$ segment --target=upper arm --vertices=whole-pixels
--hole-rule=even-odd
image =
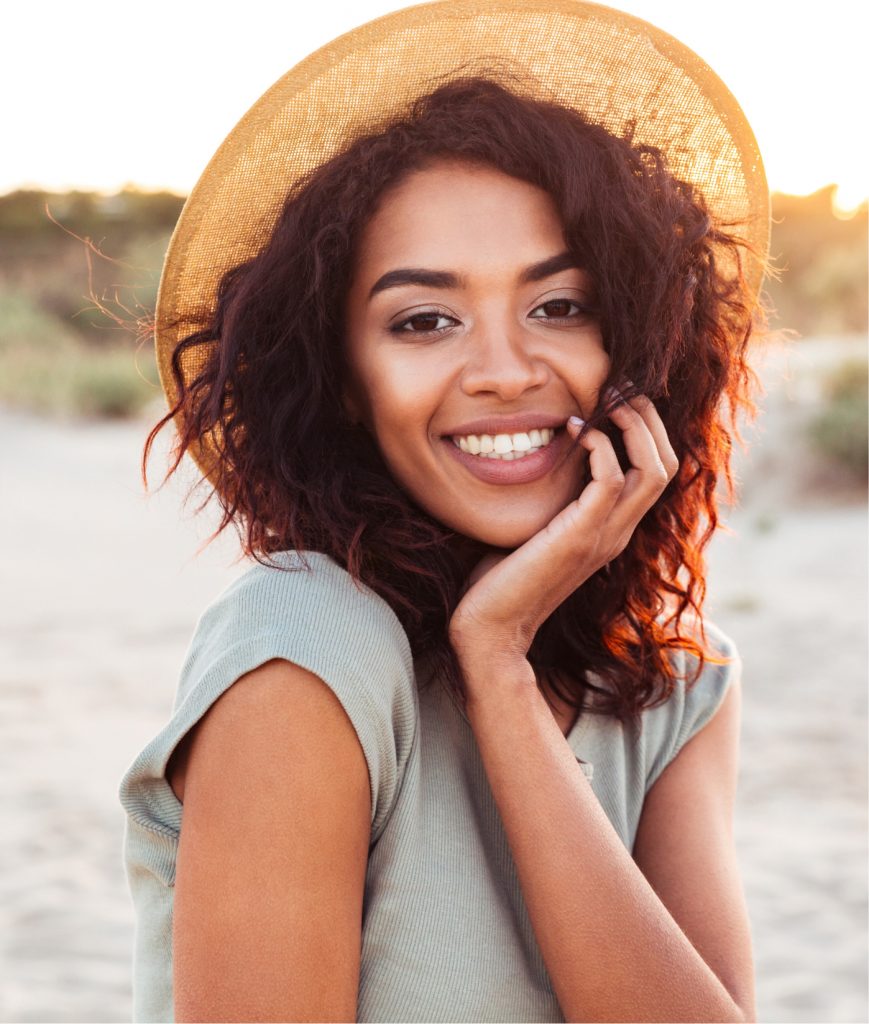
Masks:
[[[714,717],[687,743],[662,773],[646,796],[633,850],[634,859],[679,926],[743,1011],[747,1020],[755,1020],[754,974],[750,928],[733,837],[733,817],[737,783],[741,693],[738,673],[731,681],[727,693]]]
[[[367,764],[356,733],[337,697],[319,677],[287,661],[273,660],[242,677],[217,700],[195,728],[183,766],[183,818],[177,858],[173,932],[174,995],[176,1020],[355,1020],[359,978],[362,902],[371,826],[371,801]]]

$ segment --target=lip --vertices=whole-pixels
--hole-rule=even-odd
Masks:
[[[566,430],[558,430],[553,439],[549,444],[518,460],[505,461],[477,456],[464,452],[447,436],[440,441],[448,450],[450,455],[478,479],[487,483],[502,485],[530,483],[540,479],[550,473],[568,453],[572,441]],[[517,427],[512,430],[504,429],[496,432],[517,432],[523,428]],[[491,433],[487,429],[480,433]],[[477,431],[468,429],[469,434]],[[536,429],[531,425],[526,429]],[[540,426],[548,426],[551,422]]]
[[[441,436],[447,438],[455,436],[480,435],[513,434],[538,429],[564,427],[571,413],[560,415],[535,412],[529,412],[506,416],[492,416],[476,419],[442,432]]]

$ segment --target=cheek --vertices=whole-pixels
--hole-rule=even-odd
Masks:
[[[431,374],[421,373],[416,366],[408,366],[406,359],[396,358],[368,362],[357,371],[355,386],[364,412],[363,421],[376,438],[381,449],[387,456],[396,457],[404,450],[418,443],[427,432],[427,426],[438,405],[438,386]]]
[[[593,351],[585,354],[582,359],[572,360],[570,366],[564,368],[564,378],[577,401],[582,413],[586,418],[592,414],[599,402],[600,392],[609,374],[611,362],[606,352],[600,347]]]

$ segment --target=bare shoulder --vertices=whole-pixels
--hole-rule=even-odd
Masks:
[[[358,987],[362,900],[370,834],[371,804],[366,760],[350,719],[332,690],[316,676],[288,662],[275,659],[239,679],[212,705],[177,754],[172,782],[185,805],[177,860],[174,924],[175,1011],[177,1019],[355,1019]]]
[[[687,742],[651,788],[644,803],[633,851],[634,859],[684,932],[750,1019],[754,1019],[754,974],[749,920],[739,871],[733,833],[733,818],[737,785],[742,694],[739,673],[733,675],[724,698],[711,719]]]
[[[307,743],[332,757],[351,754],[351,760],[364,762],[361,746],[349,718],[335,694],[319,677],[291,662],[275,659],[246,674],[230,686],[177,745],[167,765],[166,776],[179,801],[184,802],[188,770],[193,749],[206,752],[197,755],[198,772],[202,772],[202,761],[209,761],[209,752],[215,755],[216,767],[231,753],[230,744],[240,739],[240,730],[263,739],[272,731],[272,741],[279,742],[281,732],[307,724]],[[262,747],[258,745],[245,753],[250,758],[264,753]],[[330,745],[338,738],[338,747]]]

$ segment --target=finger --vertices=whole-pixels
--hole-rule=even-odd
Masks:
[[[535,598],[538,611],[545,618],[559,605],[597,568],[614,556],[612,531],[602,529],[617,503],[626,481],[611,441],[603,431],[592,429],[580,434],[586,424],[581,420],[572,417],[567,426],[568,434],[587,450],[592,479],[577,499],[566,506],[538,533],[510,555],[504,564],[510,564],[514,572],[526,578],[546,578],[546,590]],[[503,566],[497,564],[492,571],[494,577]],[[516,586],[511,586],[508,591],[513,594]]]
[[[591,479],[571,507],[584,514],[605,516],[609,514],[619,500],[625,485],[625,478],[612,443],[605,433],[596,429],[591,429],[581,433],[585,424],[577,417],[571,417],[567,425],[568,432],[589,453],[588,460]]]
[[[625,478],[610,438],[599,429],[584,430],[585,422],[572,416],[567,425],[568,434],[588,451],[588,462],[592,477],[577,499],[566,506],[545,527],[498,564],[486,567],[494,579],[501,573],[511,573],[512,584],[504,587],[499,601],[500,617],[507,619],[516,612],[517,597],[515,579],[546,579],[546,588],[535,596],[535,607],[542,621],[572,593],[594,571],[620,551],[621,529],[611,529],[606,525],[625,485]],[[521,611],[527,612],[527,600],[520,598]]]
[[[631,405],[623,401],[610,410],[609,415],[611,421],[620,428],[631,467],[626,474],[626,482],[622,497],[623,503],[651,505],[665,488],[670,478],[659,453],[656,441],[644,417]]]
[[[665,468],[670,480],[674,479],[679,467],[679,461],[673,448],[665,426],[653,402],[648,396],[641,394],[627,400],[629,405],[638,412],[643,419],[654,439],[661,462]]]

